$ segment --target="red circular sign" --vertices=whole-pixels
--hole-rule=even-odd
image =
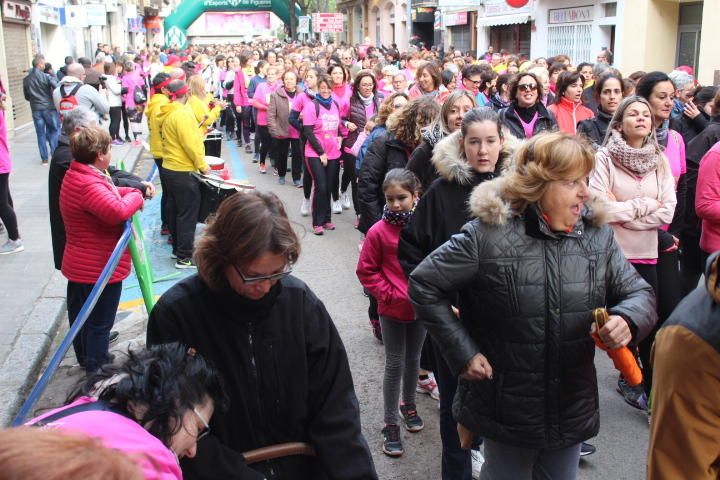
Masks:
[[[506,0],[507,4],[511,7],[516,8],[520,8],[524,6],[528,3],[528,0]]]

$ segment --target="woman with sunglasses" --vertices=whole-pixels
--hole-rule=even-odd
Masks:
[[[529,73],[523,73],[510,83],[510,93],[511,105],[502,109],[498,112],[502,123],[507,127],[512,135],[520,139],[528,139],[540,132],[558,129],[554,117],[541,102],[544,90],[536,75]]]
[[[177,341],[186,343],[218,367],[230,399],[229,409],[216,415],[211,423],[213,433],[193,457],[182,461],[183,473],[190,478],[263,478],[299,480],[321,478],[377,480],[369,449],[361,431],[358,402],[354,389],[346,352],[341,339],[325,307],[305,283],[290,275],[300,253],[300,242],[281,202],[274,193],[253,192],[231,196],[221,204],[214,219],[198,242],[195,254],[199,272],[174,285],[159,299],[149,318],[147,340],[148,345]],[[307,442],[315,448],[316,457],[290,456],[251,465],[257,476],[239,477],[238,471],[247,470],[241,452],[287,442]]]
[[[209,422],[215,412],[225,407],[225,397],[218,372],[193,350],[176,343],[155,346],[141,351],[130,351],[122,364],[105,366],[97,373],[82,381],[71,395],[68,404],[31,420],[27,425],[75,432],[99,439],[104,446],[124,452],[141,466],[146,479],[171,480],[184,478],[178,463],[180,459],[196,456],[198,442],[210,432]]]

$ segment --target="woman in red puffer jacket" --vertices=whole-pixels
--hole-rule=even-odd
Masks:
[[[584,78],[577,72],[563,72],[559,77],[557,83],[556,99],[554,104],[548,105],[547,109],[554,115],[558,126],[561,131],[574,135],[577,133],[577,124],[582,121],[594,118],[594,113],[582,104],[582,96],[584,85]]]
[[[60,208],[66,229],[67,239],[61,272],[68,279],[67,298],[69,321],[73,324],[99,277],[122,233],[126,221],[143,206],[143,195],[140,190],[126,187],[116,187],[105,172],[111,161],[110,150],[111,136],[98,126],[91,126],[74,133],[70,140],[70,147],[73,154],[73,160],[63,181],[60,194]],[[130,269],[130,254],[125,251],[95,307],[74,342],[75,356],[88,373],[93,373],[108,361],[109,335],[119,303],[123,280],[128,276]]]

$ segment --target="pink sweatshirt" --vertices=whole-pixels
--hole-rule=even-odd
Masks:
[[[340,112],[334,100],[328,109],[321,105],[318,107],[319,115],[316,115],[316,103],[312,102],[306,103],[302,111],[303,126],[313,126],[313,131],[329,160],[337,160],[341,155],[339,143],[337,139],[346,131],[345,127],[341,124]],[[318,157],[320,156],[313,148],[309,140],[305,146],[305,157]]]
[[[601,148],[596,154],[596,165],[590,176],[590,190],[602,202],[608,221],[613,227],[618,244],[628,260],[656,260],[658,256],[658,240],[657,229],[671,223],[676,205],[675,182],[668,164],[663,172],[659,169],[648,173],[641,177],[615,164],[606,148]]]
[[[183,476],[175,456],[162,442],[147,431],[138,423],[125,416],[109,411],[94,410],[76,413],[47,424],[46,428],[54,428],[74,432],[99,439],[106,447],[124,452],[140,466],[147,480],[182,480]],[[96,401],[87,397],[81,397],[69,405],[51,411],[28,422],[28,426],[56,412],[78,405]]]
[[[6,111],[0,110],[0,174],[10,174],[12,167],[7,137],[7,128],[5,116]]]
[[[720,142],[717,142],[701,159],[696,190],[695,205],[697,215],[702,221],[702,228],[700,242],[700,248],[707,253],[712,253],[720,249]]]
[[[270,84],[267,82],[263,82],[258,85],[255,91],[255,93],[251,101],[251,105],[257,109],[257,125],[263,126],[267,126],[267,110],[269,103],[270,95],[275,92],[275,91],[279,83]]]
[[[127,88],[127,93],[123,97],[127,109],[134,109],[136,105],[134,98],[135,86],[142,88],[144,86],[144,82],[139,72],[136,70],[130,73],[125,73],[122,78],[121,85],[122,87]]]
[[[368,232],[364,241],[356,269],[356,273],[360,283],[378,300],[378,313],[383,316],[387,316],[402,322],[410,322],[414,320],[414,312],[407,293],[408,281],[397,258],[399,238],[403,226],[393,225],[381,219],[373,225]]]

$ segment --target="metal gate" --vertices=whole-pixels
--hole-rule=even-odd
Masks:
[[[575,24],[571,25],[548,26],[548,56],[553,56],[561,54],[567,54],[570,58],[573,65],[576,65],[582,62],[593,62],[594,60],[591,49],[591,42],[592,24]]]
[[[464,25],[452,26],[448,27],[451,34],[451,41],[450,43],[454,46],[455,50],[461,51],[464,55],[470,50],[471,42],[471,29],[469,24]]]
[[[5,49],[9,83],[8,88],[8,92],[12,100],[13,110],[14,127],[17,128],[32,121],[31,113],[29,104],[24,98],[22,84],[23,79],[26,75],[31,66],[30,61],[30,53],[28,49],[27,32],[27,27],[22,24],[3,22],[3,27],[5,42]]]

